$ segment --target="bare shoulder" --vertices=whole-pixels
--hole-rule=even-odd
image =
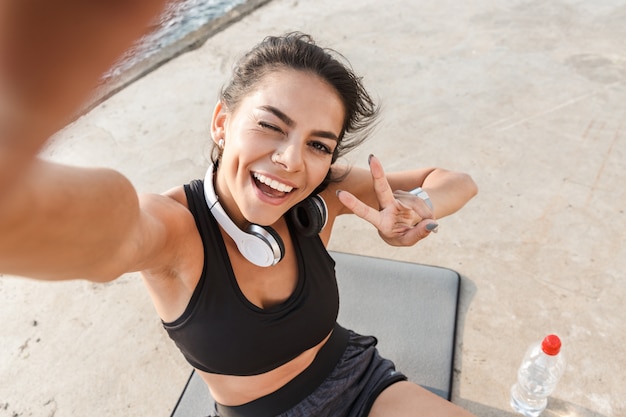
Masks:
[[[152,193],[140,194],[141,208],[150,212],[155,211],[157,215],[160,210],[165,210],[165,213],[160,214],[168,214],[169,211],[174,211],[183,210],[188,211],[187,199],[184,191],[184,187],[182,185],[173,188],[161,194]]]
[[[161,195],[169,198],[175,201],[186,208],[188,208],[188,204],[186,196],[184,189],[184,186],[180,185],[170,189],[162,194]]]
[[[164,275],[188,275],[188,269],[195,270],[202,267],[203,257],[202,242],[193,217],[188,208],[183,186],[179,186],[162,194],[141,194],[139,198],[143,221],[148,225],[145,230],[149,230],[145,237],[149,242],[144,241],[152,250],[147,255],[144,263],[139,268],[146,276],[157,277]]]

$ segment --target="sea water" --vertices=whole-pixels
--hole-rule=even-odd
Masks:
[[[143,60],[155,54],[161,49],[172,44],[213,20],[224,15],[235,7],[246,2],[246,0],[172,0],[167,6],[155,23],[156,29],[142,38],[125,55],[115,67],[105,74],[104,78],[112,77],[121,73]]]

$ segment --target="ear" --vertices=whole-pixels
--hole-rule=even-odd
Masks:
[[[214,142],[217,144],[219,140],[225,138],[226,122],[228,114],[225,106],[220,99],[216,105],[213,112],[211,124],[211,136]]]

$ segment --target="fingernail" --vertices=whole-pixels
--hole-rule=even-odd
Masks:
[[[368,165],[371,164],[371,159],[375,156],[372,154],[370,154],[368,158]]]
[[[339,194],[343,191],[339,189],[337,190],[336,191],[336,195],[338,198]]]
[[[439,225],[436,223],[429,223],[428,225],[427,223],[426,229],[430,232],[437,233]]]

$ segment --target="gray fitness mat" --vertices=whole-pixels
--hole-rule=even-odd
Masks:
[[[335,261],[341,301],[338,321],[342,326],[363,334],[375,335],[379,341],[378,347],[381,355],[394,361],[398,370],[406,374],[413,381],[446,399],[450,400],[454,354],[458,300],[460,287],[460,277],[458,273],[446,268],[337,252],[330,252]],[[170,417],[188,417],[205,416],[213,411],[213,401],[206,386],[196,373],[192,373]]]

